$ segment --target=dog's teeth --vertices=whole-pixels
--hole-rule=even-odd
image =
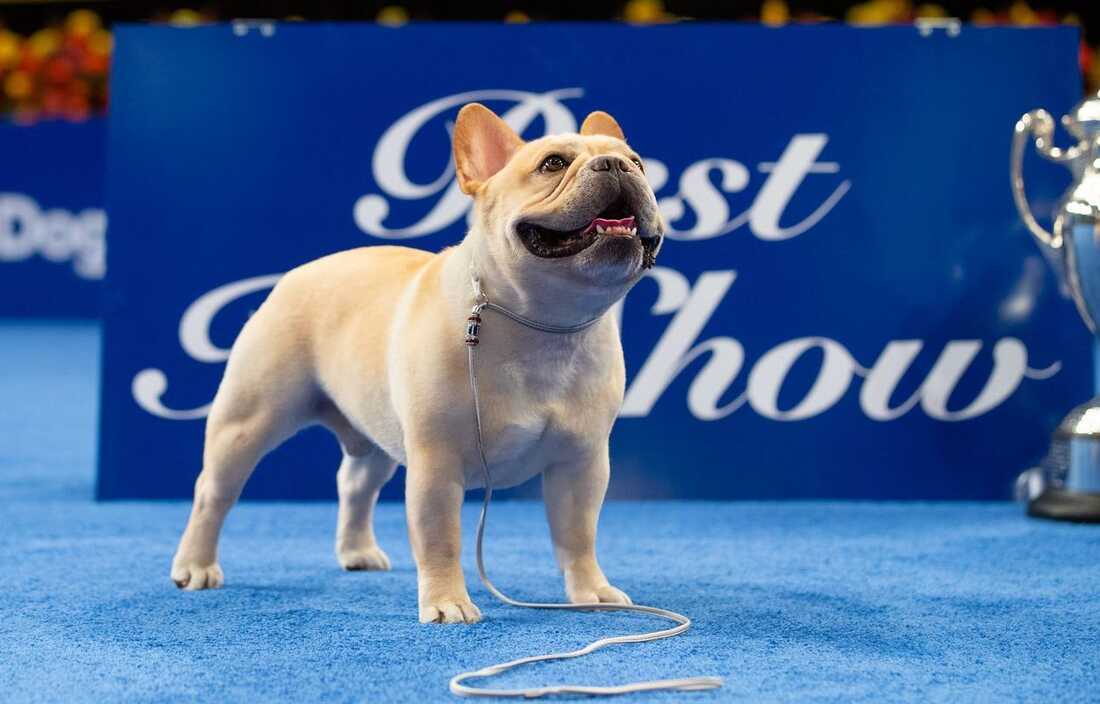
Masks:
[[[601,225],[597,225],[597,233],[602,234],[604,234],[608,231]]]

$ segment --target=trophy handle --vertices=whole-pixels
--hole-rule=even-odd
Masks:
[[[1074,162],[1082,153],[1082,146],[1078,144],[1064,150],[1053,145],[1054,120],[1047,111],[1040,109],[1029,112],[1022,116],[1015,126],[1011,156],[1011,182],[1014,200],[1018,211],[1032,235],[1043,245],[1055,249],[1062,246],[1061,238],[1046,231],[1036,220],[1030,208],[1027,198],[1022,174],[1024,147],[1030,136],[1034,135],[1034,144],[1040,155],[1049,160],[1058,163]]]

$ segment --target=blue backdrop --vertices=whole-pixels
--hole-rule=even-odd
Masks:
[[[462,238],[468,204],[453,183],[448,130],[460,105],[476,99],[497,110],[528,138],[572,129],[593,108],[613,113],[641,154],[673,232],[656,269],[630,294],[622,311],[629,386],[613,447],[612,496],[728,498],[825,497],[920,499],[1008,497],[1014,475],[1040,458],[1053,425],[1070,406],[1090,396],[1089,337],[1014,213],[1007,178],[1009,139],[1017,116],[1036,106],[1065,111],[1080,95],[1075,29],[965,29],[956,37],[908,28],[568,25],[456,25],[404,26],[279,24],[194,27],[121,27],[117,36],[109,142],[108,205],[111,218],[98,493],[103,498],[188,496],[200,466],[203,419],[233,337],[282,271],[328,252],[382,241],[435,250]],[[339,450],[324,431],[312,429],[266,458],[246,489],[246,498],[332,497]],[[1050,165],[1027,164],[1035,207],[1048,210],[1069,179]]]
[[[104,273],[106,217],[103,208],[105,120],[97,119],[81,123],[47,122],[25,127],[0,121],[0,316],[92,317],[98,314],[99,285]]]

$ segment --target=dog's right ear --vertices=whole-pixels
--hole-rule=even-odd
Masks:
[[[475,195],[489,178],[501,170],[524,142],[503,120],[482,104],[472,103],[464,106],[458,114],[453,133],[453,151],[457,177],[461,190],[468,195]]]

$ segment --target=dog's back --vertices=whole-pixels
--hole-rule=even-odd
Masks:
[[[273,437],[263,445],[278,444],[302,426],[319,422],[330,426],[346,424],[344,413],[381,420],[393,415],[382,411],[390,405],[386,368],[388,331],[396,308],[396,300],[438,254],[406,247],[378,246],[344,251],[315,260],[288,272],[242,329],[232,349],[223,382],[212,407],[208,429],[233,424],[236,418],[269,417],[282,428],[263,433]],[[334,388],[329,380],[347,377],[348,369],[360,369],[359,376],[371,382],[350,389]],[[397,428],[370,428],[384,442]],[[356,408],[339,411],[347,403],[354,403]],[[257,406],[261,400],[266,408],[258,413]]]

